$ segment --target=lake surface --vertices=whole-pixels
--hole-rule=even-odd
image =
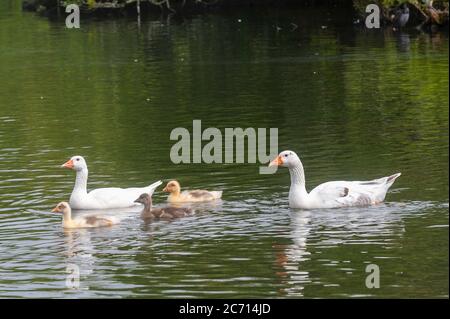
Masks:
[[[448,297],[449,209],[448,34],[427,35],[412,29],[397,34],[389,30],[369,30],[353,25],[352,15],[313,9],[244,11],[191,17],[187,19],[144,19],[139,27],[135,20],[123,18],[106,21],[82,20],[80,30],[65,30],[64,21],[53,21],[20,11],[20,1],[11,0],[0,3],[0,298],[21,297],[81,298],[92,297],[154,298],[197,297],[216,298],[271,297],[275,298],[356,297]],[[174,141],[169,140],[171,130],[179,126],[192,130],[192,120],[201,119],[203,127],[279,128],[279,150],[290,149],[298,152],[306,169],[307,189],[330,180],[365,180],[403,172],[388,193],[385,203],[374,207],[302,211],[288,208],[289,174],[284,168],[273,175],[259,175],[259,164],[172,164],[169,154]],[[76,174],[58,167],[73,155],[84,155],[90,170],[88,188],[144,186],[158,180],[178,179],[185,187],[224,190],[222,203],[197,206],[197,215],[172,222],[143,223],[135,209],[107,213],[121,217],[121,223],[111,228],[63,231],[60,216],[49,211],[60,201],[69,199]],[[380,289],[366,289],[366,266],[375,263],[380,268]],[[66,288],[66,269],[76,265],[80,270],[80,289]],[[161,186],[154,196],[155,205],[162,205],[166,199]]]

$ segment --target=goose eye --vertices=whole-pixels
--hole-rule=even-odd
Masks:
[[[285,154],[285,157],[288,157],[288,154]]]
[[[79,161],[80,159],[81,158],[77,158],[76,161]]]

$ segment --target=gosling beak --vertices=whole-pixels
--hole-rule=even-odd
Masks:
[[[165,189],[161,190],[164,192],[169,192],[167,188],[167,186],[163,188]]]
[[[139,198],[133,201],[136,203],[142,203]]]
[[[72,169],[74,166],[74,164],[72,160],[69,160],[60,166],[63,168],[65,168]]]
[[[54,213],[59,213],[59,211],[57,207],[55,207],[50,211]]]
[[[277,166],[281,166],[283,164],[283,160],[282,160],[281,156],[277,156],[273,161],[271,161],[268,167]]]

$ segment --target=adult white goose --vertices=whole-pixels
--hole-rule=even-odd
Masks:
[[[136,188],[102,188],[93,190],[88,193],[87,190],[88,168],[85,159],[81,156],[73,156],[72,158],[62,165],[62,167],[75,170],[76,172],[76,176],[75,185],[71,194],[69,204],[74,209],[100,209],[123,208],[134,206],[137,204],[133,201],[143,193],[147,193],[151,195],[158,186],[162,184],[162,182],[158,181],[146,187]]]
[[[288,150],[280,153],[268,166],[280,166],[288,168],[291,176],[291,184],[289,194],[289,206],[292,208],[311,209],[320,208],[329,208],[353,206],[362,206],[376,204],[383,201],[389,188],[402,173],[398,173],[390,176],[368,181],[334,181],[321,184],[308,193],[305,186],[305,177],[302,163],[296,153]]]

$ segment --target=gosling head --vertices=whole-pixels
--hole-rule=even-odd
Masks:
[[[168,183],[163,190],[164,192],[173,193],[179,193],[181,188],[179,182],[175,180],[173,180],[169,182]]]
[[[150,195],[146,193],[144,193],[140,195],[134,202],[142,204],[146,207],[151,206],[152,202],[152,199]]]
[[[299,158],[295,152],[288,150],[287,150],[280,153],[279,154],[274,160],[270,162],[269,167],[274,166],[278,166],[290,168],[293,168],[299,165],[301,162]]]
[[[55,206],[52,210],[51,212],[57,213],[61,213],[65,214],[70,212],[70,207],[68,203],[66,202],[61,202]]]
[[[78,156],[74,156],[69,160],[63,164],[62,163],[61,167],[75,170],[76,171],[80,171],[84,169],[87,169],[87,165],[85,160],[82,156],[76,155]]]

